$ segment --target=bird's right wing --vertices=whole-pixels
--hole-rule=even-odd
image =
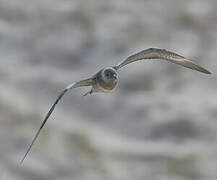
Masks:
[[[82,80],[68,85],[68,86],[64,88],[54,103],[45,117],[45,118],[42,123],[36,134],[33,139],[26,152],[21,161],[21,165],[22,164],[30,150],[38,136],[39,136],[40,132],[44,126],[54,109],[57,104],[59,101],[68,90],[74,88],[85,86],[89,86],[93,85],[94,81],[92,78],[87,79],[83,80]]]
[[[196,64],[192,61],[182,56],[170,51],[164,50],[166,49],[149,48],[137,53],[130,56],[116,66],[114,68],[117,70],[124,66],[128,64],[139,60],[148,59],[161,59],[166,60],[173,63],[178,64],[185,67],[204,73],[208,74],[212,74],[209,71]]]

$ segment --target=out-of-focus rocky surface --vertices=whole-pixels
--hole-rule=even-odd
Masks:
[[[216,73],[217,23],[217,1],[213,0],[167,0],[163,1],[139,0],[112,0],[108,1],[96,0],[89,1],[83,0],[0,0],[0,135],[0,180],[99,180],[103,179],[114,180],[205,180],[217,180],[217,77]],[[75,89],[66,95],[57,107],[23,165],[18,165],[21,159],[46,113],[62,88],[70,83],[91,75],[106,65],[112,65],[135,52],[149,47],[159,47],[172,50],[192,59],[213,72],[211,76],[202,74],[176,65],[161,61],[145,61],[132,64],[120,70],[120,80],[118,88],[112,94],[95,94],[85,97],[81,97],[89,88]]]

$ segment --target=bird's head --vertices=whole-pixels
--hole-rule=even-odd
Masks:
[[[102,70],[102,77],[105,82],[109,83],[114,82],[112,83],[117,83],[118,79],[117,71],[113,68],[112,67],[108,67]]]

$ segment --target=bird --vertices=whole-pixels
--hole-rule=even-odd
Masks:
[[[40,133],[45,124],[58,103],[59,101],[67,91],[72,90],[70,89],[86,86],[92,86],[91,90],[84,94],[84,96],[94,93],[99,92],[105,93],[109,93],[116,88],[118,81],[118,70],[126,65],[140,60],[151,59],[159,59],[168,61],[185,67],[194,70],[207,74],[211,74],[211,72],[200,66],[194,63],[193,61],[173,52],[164,49],[154,48],[148,48],[132,55],[128,57],[122,61],[117,65],[113,66],[109,66],[102,69],[95,74],[91,77],[72,83],[67,86],[63,89],[46,115],[35,135],[20,163],[22,164],[32,147]]]

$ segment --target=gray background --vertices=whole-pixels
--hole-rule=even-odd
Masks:
[[[67,180],[71,179],[80,180],[178,180],[217,180],[217,78],[216,74],[217,36],[217,0],[211,0],[108,0],[0,0],[0,180]],[[168,49],[195,60],[198,63],[213,72],[211,76],[203,74],[163,61],[144,61],[132,64],[120,70],[118,88],[110,94],[95,94],[85,97],[81,97],[89,88],[75,89],[66,95],[56,109],[46,125],[23,166],[18,166],[20,161],[46,113],[63,87],[70,83],[92,75],[102,67],[115,64],[133,53],[150,47],[156,47]]]

